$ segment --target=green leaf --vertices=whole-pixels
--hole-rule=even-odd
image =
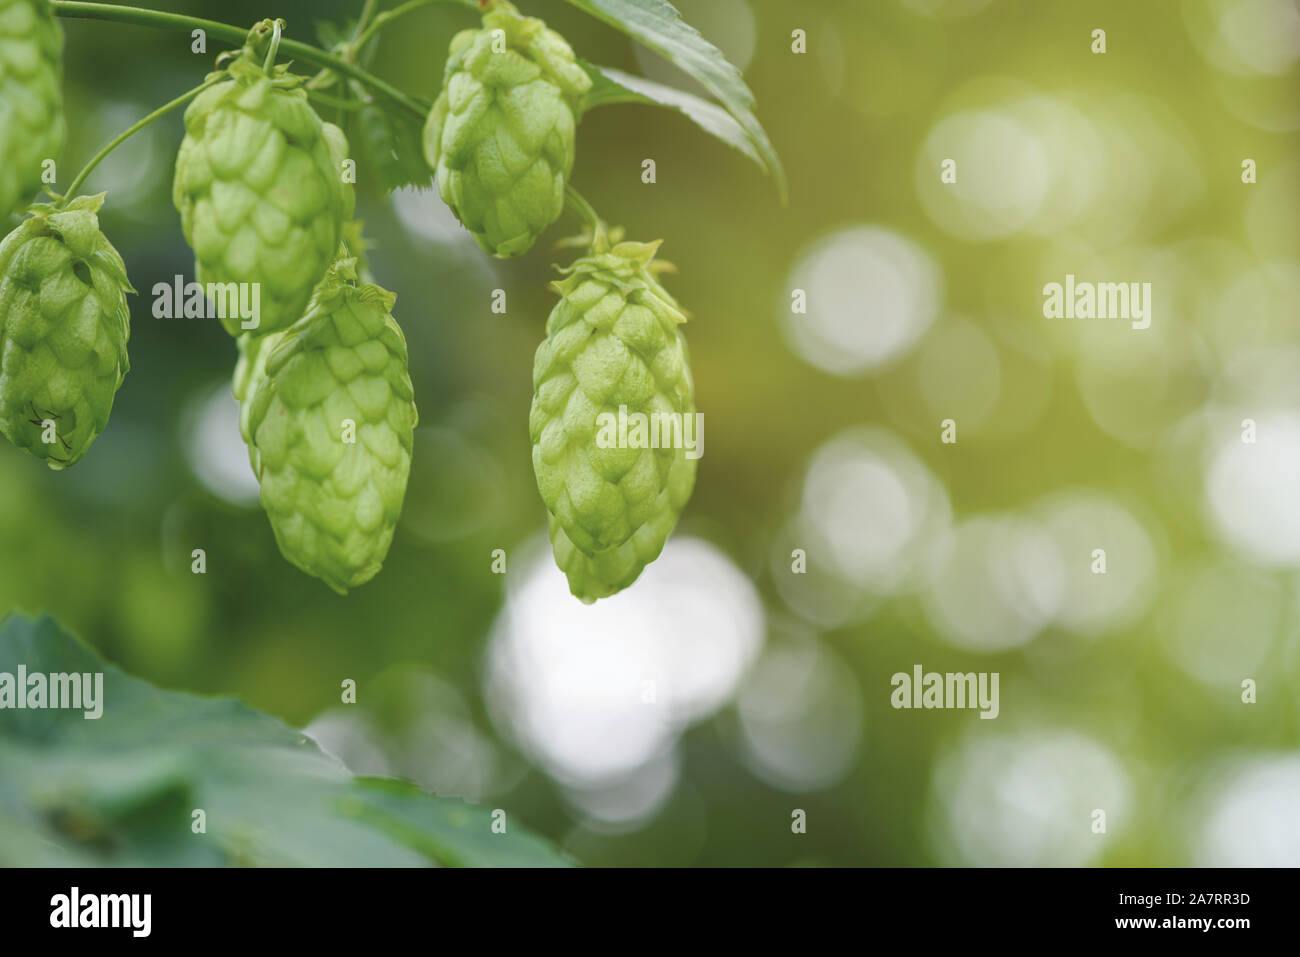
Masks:
[[[567,0],[573,5],[616,28],[665,58],[703,85],[740,126],[764,169],[774,177],[783,201],[787,195],[786,179],[780,160],[766,133],[755,115],[755,99],[737,68],[728,61],[721,51],[681,18],[677,10],[665,0]],[[713,128],[704,126],[706,130],[717,135]]]
[[[433,187],[433,172],[425,160],[422,143],[422,121],[407,111],[394,109],[387,103],[375,101],[365,105],[356,114],[351,133],[361,145],[362,154],[384,190],[389,191],[409,186],[427,189]]]
[[[617,70],[580,61],[593,81],[593,87],[584,100],[588,109],[603,105],[637,103],[666,107],[681,112],[706,132],[743,153],[764,169],[764,162],[747,133],[733,117],[718,105],[687,92]]]
[[[566,866],[572,862],[507,819],[507,834],[494,833],[490,810],[433,796],[406,782],[356,777],[302,733],[231,698],[211,698],[160,690],[104,662],[48,617],[35,620],[13,615],[0,624],[0,824],[0,866],[218,866],[222,865],[325,866]],[[7,698],[20,665],[30,674],[102,673],[102,717],[88,720],[80,709],[15,709]],[[194,810],[206,812],[206,833],[192,833]]]

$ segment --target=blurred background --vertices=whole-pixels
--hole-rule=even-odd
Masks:
[[[404,776],[431,790],[503,808],[589,865],[993,865],[1300,864],[1300,5],[1291,0],[1099,0],[1086,6],[1002,0],[676,0],[683,14],[742,68],[791,179],[791,204],[745,159],[670,112],[637,106],[598,108],[582,121],[573,181],[598,210],[680,267],[667,284],[684,305],[706,443],[695,495],[665,553],[630,591],[588,609],[572,598],[550,558],[527,442],[532,358],[554,299],[551,243],[576,230],[563,220],[524,261],[489,261],[431,191],[382,194],[360,169],[359,199],[379,283],[395,291],[421,417],[404,515],[383,573],[342,599],[280,558],[238,432],[229,383],[236,347],[215,322],[153,319],[149,289],[193,268],[170,197],[179,112],[121,147],[86,184],[110,192],[101,218],[135,285],[130,371],[107,429],[77,468],[57,474],[6,444],[0,450],[0,610],[49,611],[127,670],[163,686],[234,695],[308,730],[356,771]],[[187,34],[67,20],[69,137],[60,183],[116,131],[201,79],[222,46],[191,55]],[[450,35],[475,21],[464,9],[438,7],[412,14],[385,37],[374,69],[409,92],[433,99]],[[1000,715],[890,708],[890,676],[924,670],[1000,672]],[[1079,280],[1152,283],[1154,321],[1140,332],[1121,320],[1045,320],[1043,284]],[[671,67],[559,0],[518,0],[592,61],[688,86]],[[293,37],[315,40],[315,21],[355,16],[360,2],[170,2],[166,8],[241,24],[283,15]],[[338,703],[344,678],[358,682],[358,705]],[[508,314],[491,313],[491,289],[507,290]],[[941,420],[957,421],[957,444],[940,443]],[[190,573],[192,549],[206,549],[207,574]],[[656,159],[658,183],[641,183],[642,159]],[[507,574],[490,573],[495,548],[507,550]],[[1107,834],[1092,833],[1092,809],[1107,811]],[[1242,704],[1242,680],[1257,682],[1258,703]],[[807,314],[791,312],[793,289],[807,291]],[[791,833],[794,809],[807,811],[807,834]],[[1106,30],[1107,53],[1092,54],[1092,30]],[[793,30],[806,31],[807,54],[791,53]],[[1095,548],[1106,549],[1107,574],[1092,574]],[[957,183],[939,181],[947,158],[957,160]],[[805,550],[806,573],[792,573],[792,550]],[[1243,160],[1256,162],[1257,183],[1242,183]]]

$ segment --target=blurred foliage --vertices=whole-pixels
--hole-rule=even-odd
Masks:
[[[105,663],[47,617],[36,621],[13,615],[0,624],[0,670],[13,680],[40,675],[50,678],[40,711],[7,707],[0,715],[0,765],[7,771],[0,785],[0,863],[9,866],[293,866],[563,866],[568,862],[539,840],[508,825],[498,834],[490,810],[431,797],[398,780],[355,777],[300,733],[229,698],[203,698],[156,689]],[[54,710],[54,674],[77,679],[73,708]],[[16,689],[31,704],[26,685]]]
[[[641,241],[663,238],[670,290],[693,315],[686,329],[709,443],[680,532],[714,541],[760,588],[772,649],[810,639],[860,700],[852,765],[828,785],[786,788],[757,776],[741,745],[743,720],[731,706],[683,735],[677,781],[656,812],[633,827],[607,827],[575,808],[561,784],[521,760],[489,715],[480,687],[483,654],[510,577],[490,574],[492,549],[515,550],[544,529],[526,440],[532,357],[553,301],[551,265],[570,256],[542,248],[570,229],[562,222],[522,262],[488,262],[463,240],[430,193],[382,195],[361,163],[358,214],[367,222],[376,281],[396,292],[421,419],[405,515],[383,573],[344,599],[281,560],[261,509],[214,493],[190,457],[204,398],[227,386],[236,348],[215,323],[153,319],[147,289],[193,269],[169,196],[179,114],[125,145],[86,185],[109,192],[101,223],[126,260],[134,286],[131,365],[108,428],[78,467],[57,475],[10,447],[0,448],[0,610],[49,611],[127,671],[160,684],[233,695],[298,727],[336,705],[340,680],[356,679],[361,701],[392,668],[430,672],[458,693],[468,720],[505,756],[490,797],[588,864],[915,864],[1006,861],[934,826],[937,781],[972,781],[952,755],[972,741],[1077,728],[1121,762],[1130,793],[1106,840],[1056,858],[1110,864],[1181,864],[1195,859],[1196,794],[1234,754],[1293,753],[1300,739],[1300,594],[1293,561],[1267,562],[1226,540],[1205,503],[1203,445],[1215,428],[1232,440],[1243,416],[1300,407],[1295,397],[1231,391],[1233,362],[1252,349],[1285,358],[1296,347],[1295,300],[1255,280],[1262,265],[1298,262],[1300,92],[1295,65],[1275,75],[1234,72],[1206,59],[1197,2],[1046,4],[1033,0],[727,0],[678,4],[728,54],[753,41],[745,76],[791,182],[787,207],[753,164],[668,110],[611,105],[583,118],[573,182],[603,215]],[[783,535],[799,508],[807,462],[831,438],[862,424],[887,427],[941,484],[956,517],[1033,508],[1043,495],[1086,486],[1127,507],[1155,555],[1139,616],[1086,639],[1049,621],[1031,642],[991,652],[953,647],[918,594],[883,595],[837,623],[806,622],[781,589]],[[941,445],[933,382],[969,385],[973,375],[922,373],[916,352],[859,375],[833,376],[796,357],[783,337],[795,263],[806,248],[836,230],[864,224],[892,230],[919,245],[942,270],[941,322],[964,315],[996,346],[1002,377],[987,429]],[[1079,111],[1107,148],[1106,163],[1071,171],[1096,177],[1085,208],[981,239],[942,219],[926,200],[927,138],[953,112],[990,109],[1040,92]],[[189,37],[112,24],[67,23],[69,140],[61,180],[120,127],[199,80],[218,51],[192,55]],[[1069,267],[1120,281],[1158,274],[1158,327],[1144,333],[1052,327],[1042,316],[1041,288]],[[466,12],[436,4],[386,34],[371,67],[399,87],[432,100],[441,78],[442,53]],[[1000,671],[1003,714],[987,723],[964,711],[902,712],[889,707],[889,676],[918,662],[940,671]],[[650,62],[623,37],[560,0],[520,0],[523,11],[546,18],[586,58],[632,74]],[[1032,756],[1073,753],[1073,738],[1047,736],[1016,773],[1048,795],[1065,774]],[[282,4],[291,37],[355,14],[354,3]],[[178,0],[169,9],[250,25],[269,11],[257,2]],[[1052,138],[1039,136],[1046,157],[1089,156],[1099,142]],[[1035,812],[1008,801],[1008,833],[1034,833]],[[1184,632],[1207,643],[1199,673],[1182,662]],[[1259,679],[1259,704],[1239,703],[1242,674]],[[1262,649],[1243,668],[1213,665],[1246,647]],[[1259,185],[1240,182],[1242,157],[1259,162]],[[1108,29],[1108,53],[1089,53],[1090,32]],[[792,808],[807,810],[808,834],[790,833]],[[491,313],[491,290],[507,289],[508,314]],[[207,574],[190,574],[192,549],[206,549]],[[643,158],[656,158],[658,183],[640,182]],[[809,53],[791,53],[792,30],[807,30]],[[967,825],[1000,834],[995,810]],[[665,68],[650,78],[690,86]]]

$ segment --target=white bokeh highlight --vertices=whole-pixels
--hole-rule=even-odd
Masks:
[[[799,793],[825,789],[840,781],[855,764],[862,737],[862,708],[860,691],[849,664],[823,642],[809,638],[768,647],[743,686],[737,700],[742,755],[751,771],[766,783],[786,791]]]
[[[831,627],[869,611],[877,599],[916,587],[931,545],[949,529],[952,511],[943,485],[901,439],[884,429],[863,426],[834,436],[814,453],[803,479],[797,511],[774,546],[771,559],[774,580],[786,603],[804,618],[823,627]],[[791,574],[792,553],[797,547],[806,554],[807,573]]]
[[[759,597],[750,580],[716,547],[700,539],[677,536],[643,574],[634,588],[587,607],[571,596],[546,547],[512,555],[511,585],[503,611],[494,625],[485,662],[485,694],[496,726],[562,784],[579,789],[609,788],[663,754],[689,725],[710,715],[728,701],[762,645],[766,621]]]
[[[778,312],[784,334],[795,353],[818,369],[840,376],[858,376],[887,364],[909,351],[935,320],[943,299],[943,274],[934,260],[921,246],[891,230],[874,226],[859,226],[833,233],[810,244],[793,267]],[[792,312],[791,292],[802,288],[808,296],[807,314]]]
[[[957,112],[940,120],[929,133],[918,158],[915,174],[919,197],[929,218],[952,236],[973,241],[989,241],[1004,238],[1025,228],[1034,220],[1047,195],[1051,176],[1044,145],[1035,131],[1006,111]],[[956,161],[956,182],[942,182],[940,174],[944,160]]]
[[[1204,867],[1300,867],[1300,815],[1295,811],[1300,805],[1300,755],[1284,754],[1241,759],[1220,767],[1214,783],[1201,797],[1202,811],[1193,846],[1194,864]]]
[[[198,481],[211,493],[232,504],[247,506],[257,504],[260,493],[259,484],[250,464],[248,451],[239,429],[240,405],[232,394],[229,382],[223,380],[191,396],[184,407],[180,419],[180,442],[191,470]]]
[[[931,556],[931,574],[922,604],[925,615],[942,640],[953,647],[980,652],[998,652],[1024,645],[1035,638],[1060,611],[1064,597],[1065,579],[1064,561],[1059,546],[1040,524],[1021,517],[978,516],[962,522],[936,544]]]
[[[1211,455],[1205,482],[1205,506],[1213,531],[1224,544],[1260,565],[1290,567],[1300,564],[1300,414],[1288,411],[1257,418],[1255,443],[1243,442],[1240,429],[1224,429]]]
[[[1147,611],[1155,594],[1157,579],[1157,553],[1150,534],[1129,509],[1103,494],[1086,488],[1058,493],[1041,502],[1035,511],[1062,558],[1063,588],[1061,600],[1053,624],[1071,632],[1090,637],[1131,626]],[[1095,572],[1094,550],[1105,552],[1105,573]]]
[[[940,757],[933,772],[929,813],[931,838],[944,863],[964,866],[1005,867],[1082,866],[1093,862],[1106,846],[1107,839],[1125,827],[1133,798],[1129,776],[1117,757],[1107,748],[1088,737],[1068,729],[991,734],[981,733],[970,732],[959,744]],[[1095,808],[1106,812],[1107,835],[1092,833],[1092,815]]]

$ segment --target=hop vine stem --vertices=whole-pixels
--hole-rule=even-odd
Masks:
[[[188,32],[200,29],[211,37],[242,46],[248,34],[247,28],[212,20],[140,7],[73,0],[51,0],[55,15],[69,19],[82,19],[115,22]],[[428,103],[407,94],[349,60],[305,42],[285,38],[279,43],[282,54],[349,77],[422,118],[426,116],[430,107]],[[478,11],[480,7],[472,0],[421,0],[422,3],[447,2]],[[366,32],[373,36],[373,27],[386,25],[392,18],[384,19],[382,13]]]
[[[410,12],[440,3],[454,2],[480,13],[481,7],[473,0],[409,0],[407,2],[380,14],[367,26],[364,16],[360,24],[365,28],[360,31],[354,44],[355,49],[360,50],[379,31],[398,18]]]
[[[590,229],[593,247],[604,240],[606,234],[605,225],[591,204],[570,184],[566,184],[565,191],[565,208],[572,215],[581,221]]]
[[[91,158],[78,174],[57,204],[62,207],[76,197],[78,189],[103,159],[127,139],[170,111],[188,102],[209,87],[220,81],[222,77],[215,77],[177,97],[141,119],[120,133]]]
[[[378,0],[365,0],[362,11],[358,19],[354,36],[359,35],[366,27],[375,13],[378,5]]]

